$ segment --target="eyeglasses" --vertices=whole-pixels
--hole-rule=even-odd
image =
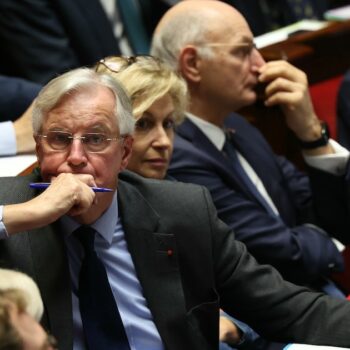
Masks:
[[[50,131],[45,134],[41,134],[35,135],[41,138],[45,139],[46,143],[55,151],[66,151],[68,147],[72,144],[73,140],[80,140],[82,143],[86,152],[92,153],[96,153],[104,151],[109,145],[111,141],[119,141],[124,139],[124,136],[119,137],[109,138],[104,134],[98,133],[87,133],[81,136],[73,136],[73,134],[67,132],[55,131]]]
[[[247,43],[236,44],[226,43],[204,43],[198,46],[220,47],[223,46],[231,46],[232,48],[239,47],[247,47],[251,49],[252,50],[257,48],[256,44],[254,42],[251,42]]]
[[[246,43],[240,43],[236,44],[226,43],[204,43],[197,46],[208,47],[230,47],[233,49],[237,49],[237,52],[234,53],[241,58],[250,57],[254,49],[257,49],[256,43],[252,42]]]
[[[161,63],[159,59],[153,56],[149,55],[137,55],[133,56],[109,56],[98,61],[96,65],[95,66],[95,71],[97,72],[101,72],[101,66],[114,73],[119,73],[120,71],[137,62],[148,61],[152,61],[157,63]]]

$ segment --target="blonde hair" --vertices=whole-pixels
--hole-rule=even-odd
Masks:
[[[95,70],[99,73],[109,74],[123,85],[128,93],[133,107],[133,113],[136,119],[140,118],[144,112],[150,108],[153,103],[167,94],[171,97],[175,110],[174,116],[176,124],[180,124],[183,121],[185,110],[187,106],[187,86],[184,80],[168,66],[159,60],[151,56],[137,56],[131,57],[115,56],[111,56],[101,60],[95,66]]]
[[[21,272],[12,270],[4,269],[0,269],[0,292],[5,292],[8,290],[17,290],[22,296],[20,297],[24,299],[24,305],[22,302],[19,304],[25,306],[25,311],[38,321],[41,319],[43,312],[43,303],[41,297],[40,292],[35,282],[27,275]]]
[[[10,310],[10,304],[13,303],[18,308],[19,312],[25,312],[27,305],[27,301],[25,297],[25,293],[23,290],[15,289],[9,289],[5,290],[0,290],[0,349],[17,350],[21,350],[24,348],[21,336],[17,330],[13,325],[11,321]]]

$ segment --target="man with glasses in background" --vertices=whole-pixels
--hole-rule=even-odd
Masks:
[[[110,349],[153,350],[214,349],[218,347],[218,330],[219,308],[249,323],[264,336],[278,340],[342,346],[350,346],[350,304],[285,282],[273,268],[258,264],[246,251],[244,245],[234,240],[234,236],[228,227],[218,220],[208,192],[203,187],[173,182],[148,180],[128,172],[119,173],[126,167],[131,152],[134,121],[130,102],[121,86],[112,77],[82,68],[67,73],[53,80],[41,91],[35,103],[33,114],[33,127],[40,170],[26,177],[0,178],[0,252],[1,264],[20,270],[33,277],[39,287],[45,308],[42,322],[57,339],[59,349]]]
[[[345,297],[329,278],[332,272],[341,271],[344,267],[340,241],[346,245],[349,241],[346,207],[341,200],[343,179],[349,155],[347,151],[328,137],[326,125],[321,122],[315,114],[309,94],[306,74],[285,61],[272,61],[266,63],[255,47],[251,30],[241,14],[231,6],[219,1],[199,1],[183,1],[176,5],[163,16],[154,33],[151,52],[168,63],[184,77],[189,87],[190,100],[187,118],[177,129],[169,174],[180,181],[195,183],[206,186],[210,191],[220,218],[234,230],[237,239],[245,243],[249,251],[261,263],[268,263],[277,268],[287,280],[319,290],[336,297]],[[310,179],[301,173],[286,159],[276,156],[260,133],[243,118],[234,112],[255,102],[257,98],[256,88],[259,83],[264,84],[265,102],[266,107],[279,106],[284,113],[287,126],[294,132],[299,141],[310,170]]]

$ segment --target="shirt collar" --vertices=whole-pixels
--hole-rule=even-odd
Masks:
[[[202,119],[192,114],[187,112],[186,115],[206,136],[214,145],[219,151],[221,151],[224,145],[225,141],[225,134],[223,130],[217,126]]]
[[[110,244],[112,243],[112,240],[119,216],[117,194],[116,190],[111,203],[111,204],[108,208],[102,215],[101,217],[97,219],[94,223],[90,225],[93,228]],[[66,235],[69,236],[81,225],[71,217],[64,215],[60,220],[63,228]]]

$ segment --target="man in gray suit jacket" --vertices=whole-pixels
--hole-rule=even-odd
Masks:
[[[45,307],[43,323],[58,339],[60,349],[85,348],[84,321],[79,305],[79,272],[84,256],[81,244],[73,232],[82,224],[96,231],[94,249],[105,267],[114,298],[117,302],[125,332],[132,349],[216,349],[218,345],[218,321],[220,308],[249,324],[266,338],[278,341],[332,345],[350,347],[350,304],[285,282],[272,267],[258,264],[247,252],[244,245],[236,241],[230,229],[219,220],[207,190],[199,186],[163,181],[147,180],[128,172],[120,173],[127,165],[132,145],[133,118],[129,101],[120,85],[109,76],[100,75],[88,69],[77,69],[51,81],[38,96],[33,114],[33,125],[40,171],[27,177],[0,178],[0,251],[1,265],[22,271],[33,277],[40,289]],[[30,187],[31,182],[51,182],[42,193]],[[91,187],[112,188],[112,192],[95,193]],[[103,307],[105,300],[100,300],[98,307]]]

